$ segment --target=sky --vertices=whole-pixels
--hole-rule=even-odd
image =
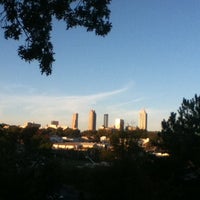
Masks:
[[[56,61],[54,62],[52,76],[41,75],[38,62],[27,63],[20,59],[17,54],[18,45],[23,43],[23,41],[4,40],[4,32],[0,29],[0,122],[17,125],[22,125],[26,122],[32,122],[39,123],[43,126],[50,124],[52,120],[58,120],[60,125],[70,127],[73,113],[79,113],[79,129],[87,131],[89,111],[95,109],[97,116],[97,128],[103,124],[103,117],[104,113],[109,113],[109,126],[113,126],[116,118],[124,119],[126,125],[137,126],[140,109],[145,109],[148,115],[148,131],[161,131],[161,121],[168,118],[171,112],[177,112],[184,98],[189,99],[193,98],[195,94],[199,94],[200,87],[199,83],[200,65],[200,0],[133,0],[113,0],[110,5],[111,13],[110,19],[113,27],[110,33],[105,37],[96,36],[94,32],[88,32],[83,28],[77,28],[66,31],[64,23],[54,22],[52,37]]]

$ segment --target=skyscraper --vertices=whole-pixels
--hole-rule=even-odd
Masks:
[[[93,130],[91,131],[96,130],[96,115],[95,110],[91,110],[89,114],[89,121],[88,126],[88,130]]]
[[[104,114],[104,122],[103,120],[104,124],[103,122],[104,128],[108,128],[108,114]]]
[[[78,113],[74,113],[72,116],[72,129],[78,129]]]
[[[147,114],[145,110],[144,109],[140,111],[139,114],[139,129],[146,130],[147,130]]]
[[[119,119],[115,119],[115,128],[119,130],[124,130],[124,121],[125,120],[121,119],[117,118]]]

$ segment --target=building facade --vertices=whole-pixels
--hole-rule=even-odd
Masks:
[[[104,114],[104,118],[103,121],[104,119],[103,124],[104,128],[108,128],[108,114]]]
[[[72,116],[72,129],[78,129],[78,113],[74,113]]]
[[[50,127],[57,128],[58,128],[59,124],[59,121],[58,121],[52,120],[54,121],[51,121]]]
[[[59,121],[57,121],[53,120],[52,122],[51,120],[51,125],[59,126],[57,125],[59,125]]]
[[[115,129],[122,130],[124,130],[124,121],[125,120],[121,119],[117,118],[119,119],[115,119]]]
[[[92,131],[96,130],[96,114],[95,110],[91,110],[89,113],[89,119],[88,126],[88,130],[92,130]]]
[[[41,124],[36,123],[32,122],[28,122],[26,123],[25,123],[24,127],[29,127],[40,128],[41,126]]]
[[[147,130],[147,114],[145,110],[144,109],[140,111],[139,114],[139,129],[143,130]]]

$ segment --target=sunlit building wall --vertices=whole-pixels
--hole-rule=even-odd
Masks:
[[[140,111],[139,114],[139,129],[146,130],[147,130],[147,114],[145,110],[144,109]]]
[[[78,113],[74,113],[72,116],[72,129],[78,129]]]
[[[96,130],[96,115],[95,110],[91,110],[89,114],[88,131],[89,130],[93,130],[91,131]]]
[[[115,129],[122,130],[124,130],[124,121],[125,120],[121,119],[117,118],[119,119],[115,119]]]

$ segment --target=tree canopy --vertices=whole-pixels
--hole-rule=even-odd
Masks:
[[[112,0],[42,0],[0,0],[0,25],[4,32],[5,39],[24,40],[24,44],[19,46],[18,50],[18,54],[24,61],[30,62],[36,60],[40,63],[40,69],[42,74],[50,75],[52,72],[52,63],[55,61],[53,47],[50,34],[53,28],[52,20],[56,19],[59,21],[64,21],[66,25],[66,29],[68,29],[79,26],[85,27],[87,31],[95,31],[96,35],[105,36],[111,29],[111,22],[109,21],[110,11],[108,7],[111,1]]]
[[[168,120],[163,120],[162,123],[162,135],[165,147],[169,150],[171,154],[182,159],[187,160],[191,160],[194,162],[200,162],[199,156],[200,150],[200,96],[196,95],[193,98],[189,100],[184,98],[182,103],[180,107],[179,108],[177,113],[172,112]]]

